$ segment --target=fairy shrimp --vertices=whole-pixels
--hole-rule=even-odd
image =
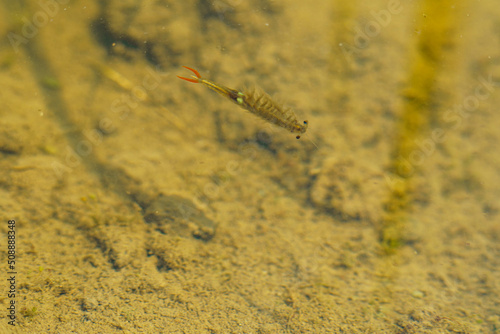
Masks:
[[[213,81],[202,78],[198,71],[186,66],[182,66],[196,74],[190,78],[178,76],[178,78],[194,83],[200,83],[231,100],[242,108],[271,123],[297,134],[295,138],[299,139],[303,133],[305,133],[308,127],[308,121],[306,120],[300,123],[292,110],[284,107],[272,100],[268,94],[254,91],[245,93],[217,84]]]

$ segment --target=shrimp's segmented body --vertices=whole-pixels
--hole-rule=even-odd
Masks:
[[[202,78],[197,70],[184,66],[182,66],[193,72],[196,76],[189,78],[178,76],[181,79],[195,83],[200,83],[204,85],[229,99],[244,109],[276,125],[286,129],[293,133],[297,133],[296,139],[299,139],[301,134],[306,132],[308,125],[308,121],[303,121],[303,124],[299,123],[295,115],[291,109],[285,108],[273,101],[269,95],[264,93],[249,92],[245,93],[219,85],[209,80]]]

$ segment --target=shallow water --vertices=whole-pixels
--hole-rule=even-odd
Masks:
[[[500,64],[498,26],[499,9],[494,1],[440,2],[421,1],[327,2],[246,2],[239,0],[211,2],[93,2],[48,0],[40,2],[3,2],[0,11],[2,99],[0,138],[2,233],[8,236],[8,220],[16,220],[16,296],[0,299],[5,310],[15,300],[15,327],[4,316],[0,329],[22,333],[58,332],[273,333],[456,333],[497,332],[500,325],[498,301],[500,152],[498,141]],[[177,79],[188,74],[182,65],[196,68],[201,75],[225,86],[244,91],[257,87],[292,109],[299,121],[308,120],[308,132],[298,141],[293,134],[260,119],[204,87]],[[4,242],[1,251],[5,260],[9,251]]]

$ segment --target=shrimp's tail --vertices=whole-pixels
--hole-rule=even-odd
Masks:
[[[201,81],[201,76],[198,71],[192,68],[186,66],[182,66],[185,68],[193,72],[196,76],[192,76],[192,78],[189,78],[178,76],[177,77],[184,80],[194,83],[200,83]]]

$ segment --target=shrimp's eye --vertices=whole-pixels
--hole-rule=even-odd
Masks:
[[[300,139],[301,137],[302,136],[298,135],[297,134],[296,139]]]

